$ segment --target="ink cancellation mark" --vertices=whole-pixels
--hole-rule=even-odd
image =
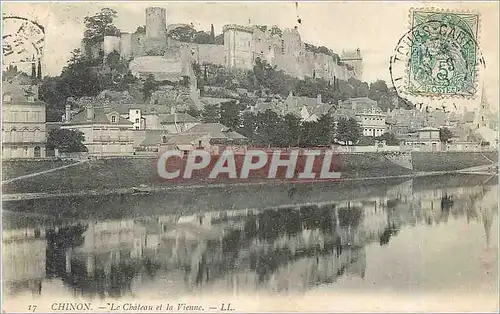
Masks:
[[[476,95],[477,68],[478,60],[485,67],[484,59],[479,50],[477,42],[479,25],[479,15],[471,13],[456,13],[452,12],[420,9],[411,11],[411,30],[403,35],[396,46],[394,55],[390,58],[390,70],[392,82],[398,93],[429,97],[461,97],[470,98]]]
[[[3,18],[3,30],[2,34],[3,44],[3,50],[4,64],[13,64],[27,62],[31,62],[35,58],[40,58],[43,52],[45,30],[43,26],[36,22],[20,16],[7,16]]]

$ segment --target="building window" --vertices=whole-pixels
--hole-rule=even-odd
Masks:
[[[38,146],[37,145],[34,149],[34,157],[36,158],[40,158],[41,156],[41,148]]]
[[[26,146],[24,146],[24,156],[28,156],[28,147]]]
[[[116,123],[116,117],[114,116],[112,116],[112,123]]]
[[[28,96],[27,98],[28,102],[34,102],[35,100],[34,96]]]
[[[140,129],[138,125],[137,127],[136,125],[135,130],[139,130]]]
[[[3,95],[3,101],[10,102],[11,100],[11,94],[7,93]]]
[[[285,49],[284,40],[281,40],[281,53],[284,54],[285,53]]]
[[[136,114],[139,114],[139,110],[136,110]]]
[[[164,136],[162,138],[162,143],[167,143],[167,138],[168,137]]]
[[[139,118],[136,118],[135,121],[135,123],[139,123]]]

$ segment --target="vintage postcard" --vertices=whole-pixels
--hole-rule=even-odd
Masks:
[[[2,312],[7,313],[93,313],[454,312],[499,312],[498,260],[499,2],[399,2],[395,1],[303,2],[114,2],[22,2],[2,1],[2,178]]]

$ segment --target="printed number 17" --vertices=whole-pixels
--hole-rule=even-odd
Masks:
[[[29,311],[35,312],[37,307],[37,305],[29,305],[28,308]]]

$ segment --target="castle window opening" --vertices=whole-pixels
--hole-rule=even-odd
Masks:
[[[136,110],[136,114],[139,114],[139,110]]]
[[[135,123],[139,123],[139,118],[136,118],[135,121]]]
[[[114,116],[112,116],[112,123],[115,123],[116,121],[116,117]]]

